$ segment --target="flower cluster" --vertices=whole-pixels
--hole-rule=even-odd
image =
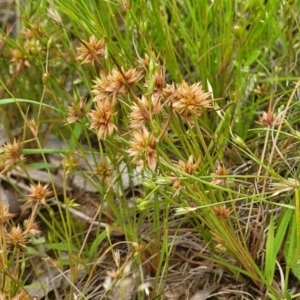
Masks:
[[[105,53],[106,44],[104,38],[97,40],[95,36],[93,35],[89,38],[89,42],[85,41],[83,41],[81,47],[78,48],[79,56],[78,54],[77,59],[82,61],[81,64],[88,64],[86,63],[94,64],[94,63],[98,58],[99,57],[104,57]]]
[[[139,99],[135,102],[131,108],[132,110],[130,114],[129,115],[130,121],[131,119],[130,127],[134,129],[137,129],[142,127],[145,123],[145,122],[150,120],[152,116],[160,112],[160,111],[162,107],[161,102],[159,97],[155,97],[153,96],[149,99],[143,95],[141,99]]]
[[[212,108],[212,101],[210,98],[211,94],[208,92],[204,92],[201,83],[195,83],[192,85],[188,85],[184,80],[180,85],[179,84],[173,92],[174,86],[169,86],[166,92],[172,93],[171,95],[172,105],[175,110],[178,114],[182,116],[189,121],[193,120],[192,116],[199,116],[206,112],[207,109]]]
[[[79,120],[86,116],[86,100],[84,99],[80,99],[79,103],[72,103],[72,105],[68,107],[67,108],[68,115],[67,119],[67,123],[69,123],[70,124]]]
[[[18,249],[26,247],[30,239],[30,235],[37,236],[41,233],[38,224],[35,220],[35,210],[33,211],[28,220],[24,221],[22,228],[20,224],[11,226],[4,226],[16,215],[9,213],[9,206],[4,205],[0,200],[0,224],[2,225],[0,231],[0,235],[5,236],[5,241],[8,246],[14,247]],[[48,185],[42,185],[39,183],[35,185],[31,185],[31,193],[28,195],[29,201],[34,202],[35,208],[40,204],[46,205],[46,199],[53,193],[48,190]]]
[[[195,163],[192,155],[190,155],[187,161],[188,162],[186,162],[179,160],[177,167],[179,170],[184,172],[192,176],[198,167],[200,162],[200,159]],[[185,186],[180,178],[181,177],[176,176],[171,178],[173,182],[173,186],[177,191],[178,192]]]
[[[145,162],[149,165],[152,170],[155,170],[157,163],[156,141],[152,133],[149,132],[146,128],[147,127],[143,127],[139,130],[137,130],[132,133],[132,138],[129,144],[130,149],[128,151],[129,156],[132,156],[132,159],[133,163],[138,163],[143,167]]]
[[[160,67],[158,57],[153,54],[146,55],[144,59],[139,61],[138,67],[126,69],[116,64],[109,72],[101,68],[100,76],[94,79],[91,92],[93,96],[94,108],[88,113],[85,108],[86,104],[83,100],[78,104],[72,104],[68,109],[67,123],[73,123],[87,116],[90,121],[89,129],[96,131],[99,140],[104,140],[113,133],[121,130],[114,121],[120,102],[127,109],[125,118],[129,121],[129,130],[125,133],[130,135],[127,152],[132,159],[133,163],[139,164],[143,167],[147,166],[155,171],[158,161],[157,144],[169,129],[170,117],[173,111],[188,121],[192,122],[212,107],[211,93],[205,92],[200,82],[190,85],[184,81],[180,84],[165,84],[165,74],[164,69]],[[91,36],[89,42],[85,41],[79,49],[77,59],[84,63],[94,64],[97,59],[104,57],[108,46],[103,39],[97,40],[95,36]],[[198,165],[194,164],[191,156],[186,163],[179,161],[179,169],[191,174]],[[119,123],[123,125],[123,115],[119,115]],[[180,180],[174,180],[174,186],[180,185]],[[138,88],[133,88],[144,78],[145,78]]]
[[[43,185],[40,183],[36,184],[38,185],[30,185],[31,189],[31,193],[28,196],[31,202],[39,204],[46,205],[46,200],[50,195],[51,197],[52,193],[48,188],[49,184]]]
[[[14,139],[12,143],[9,142],[4,145],[2,149],[2,154],[0,155],[1,167],[1,172],[4,173],[12,167],[17,163],[21,161],[25,160],[25,156],[22,154],[23,148],[23,144],[21,141]]]
[[[96,107],[96,109],[91,111],[91,113],[87,114],[91,117],[91,122],[90,129],[96,129],[97,131],[97,135],[99,140],[104,138],[105,139],[107,135],[112,135],[113,131],[117,129],[116,125],[112,122],[112,117],[113,117],[115,113],[113,111],[113,103],[108,101],[103,101],[105,102],[97,102]]]
[[[134,68],[131,68],[126,71],[122,68],[118,69],[114,68],[109,74],[101,73],[100,78],[96,78],[94,82],[95,84],[92,91],[94,95],[93,101],[102,102],[102,101],[114,99],[117,94],[124,94],[128,92],[130,88],[136,84],[143,76],[141,72]]]

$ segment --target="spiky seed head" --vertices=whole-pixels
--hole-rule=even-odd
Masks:
[[[72,103],[72,105],[67,107],[67,114],[68,112],[67,123],[69,124],[73,123],[85,117],[87,113],[86,108],[86,100],[84,99],[80,99],[79,103]]]
[[[147,127],[143,127],[139,130],[135,130],[132,134],[132,138],[130,142],[129,143],[130,148],[127,151],[130,157],[131,155],[133,163],[146,162],[152,170],[155,170],[157,163],[156,142],[155,138],[152,133],[148,133],[150,132],[145,128]]]
[[[226,207],[226,205],[218,205],[213,207],[213,211],[216,216],[221,219],[225,219],[226,218],[231,214],[232,210]]]
[[[14,214],[10,213],[9,210],[9,205],[4,205],[1,199],[0,201],[0,226],[1,226],[5,223],[9,221],[10,219],[14,217]]]
[[[212,107],[212,101],[214,100],[209,99],[211,94],[208,92],[204,92],[201,83],[194,83],[193,85],[189,85],[184,81],[179,85],[178,85],[175,92],[172,97],[172,103],[173,107],[177,113],[189,121],[192,121],[193,116],[199,116],[203,114],[208,109]]]
[[[52,193],[49,189],[48,190],[49,184],[43,185],[39,182],[39,183],[34,185],[30,185],[31,189],[31,193],[28,196],[31,202],[38,204],[46,205],[46,199],[53,194]]]
[[[121,69],[113,69],[110,74],[101,73],[99,78],[94,81],[95,85],[91,87],[93,88],[92,92],[95,96],[92,101],[101,101],[110,99],[114,99],[115,95],[119,93],[123,94],[128,92],[128,89],[136,84],[144,76],[141,72],[134,68],[131,68],[125,72],[122,67]]]
[[[92,112],[88,114],[91,119],[90,129],[96,129],[97,131],[98,140],[105,139],[107,135],[112,135],[113,131],[117,129],[116,125],[112,122],[112,119],[115,114],[113,111],[114,108],[112,103],[108,101],[104,101],[106,102],[97,102],[96,107],[96,109],[91,111]]]
[[[10,232],[6,234],[6,236],[7,244],[16,247],[26,247],[26,245],[28,242],[29,237],[27,232],[23,230],[19,225],[12,227],[11,228]]]
[[[105,54],[106,44],[104,38],[99,39],[98,41],[94,35],[93,35],[89,38],[89,42],[83,40],[83,44],[78,48],[78,55],[76,58],[81,61],[81,64],[85,64],[89,63],[93,65],[99,56],[99,58],[105,56]]]
[[[23,146],[22,142],[18,140],[14,139],[15,140],[11,143],[7,143],[7,144],[3,146],[3,157],[6,168],[15,164],[20,161],[24,160],[25,158],[23,154],[22,155]]]
[[[133,104],[131,113],[129,115],[130,121],[131,119],[130,126],[131,128],[136,129],[141,128],[145,123],[146,122],[150,120],[152,115],[159,113],[162,107],[160,103],[160,97],[156,97],[152,96],[149,100],[146,96],[142,95],[141,99],[138,99],[136,103]]]

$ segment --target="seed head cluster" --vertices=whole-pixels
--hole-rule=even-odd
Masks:
[[[40,183],[39,183],[35,185],[30,185],[31,189],[31,193],[28,196],[31,202],[39,204],[46,205],[46,199],[52,195],[52,192],[48,189],[49,185],[50,184],[43,185]]]
[[[184,81],[179,84],[171,83],[165,84],[165,72],[159,67],[159,58],[152,53],[152,56],[146,55],[144,60],[140,60],[137,68],[132,67],[128,69],[118,65],[114,66],[109,72],[101,67],[100,76],[94,79],[91,92],[93,96],[92,100],[93,104],[92,110],[88,111],[86,101],[82,100],[78,103],[73,103],[67,108],[68,114],[67,123],[72,124],[86,117],[89,121],[89,129],[95,131],[99,140],[106,140],[110,135],[117,139],[120,132],[124,137],[124,123],[127,127],[125,133],[128,137],[128,147],[127,152],[133,163],[155,170],[158,164],[157,143],[161,142],[165,133],[168,132],[170,120],[166,121],[169,117],[172,110],[189,122],[193,122],[195,117],[199,117],[212,107],[211,93],[204,91],[202,85],[198,82],[191,85]],[[88,41],[84,41],[78,51],[77,59],[83,64],[94,64],[97,59],[104,57],[108,46],[103,38],[98,41],[93,34]],[[194,172],[198,164],[194,164],[191,155],[186,163],[179,161],[178,169],[190,174]],[[120,112],[120,102],[127,110]],[[180,180],[174,180],[174,186],[180,185]],[[150,68],[152,76],[147,75]],[[118,124],[116,121],[118,112]],[[99,173],[99,169],[94,171]],[[129,123],[124,122],[127,119]]]
[[[93,101],[101,102],[110,99],[114,99],[117,94],[124,94],[128,92],[131,87],[135,85],[140,81],[143,76],[141,72],[134,68],[131,68],[126,71],[122,68],[118,69],[114,68],[109,74],[101,73],[100,78],[96,78],[94,82],[95,84],[93,87],[92,93],[95,95]]]
[[[88,115],[90,116],[91,120],[90,129],[96,129],[97,133],[98,139],[105,139],[107,135],[112,135],[113,131],[118,129],[114,123],[113,123],[112,119],[115,113],[113,111],[113,103],[109,101],[106,101],[102,102],[97,102],[96,107],[96,109],[91,111]]]
[[[129,115],[130,121],[130,127],[134,129],[136,129],[140,128],[144,125],[146,121],[149,121],[152,117],[154,115],[158,114],[162,108],[161,102],[159,97],[152,96],[149,100],[144,94],[141,99],[138,99],[135,103],[134,102],[132,108],[131,106],[132,111]]]
[[[147,127],[143,127],[139,130],[135,130],[132,134],[132,138],[129,144],[129,148],[128,153],[132,158],[132,163],[139,163],[143,168],[146,163],[154,172],[157,162],[156,141],[152,133],[151,133],[145,128]]]
[[[276,114],[271,111],[267,111],[269,112],[263,112],[261,119],[256,123],[260,124],[261,126],[268,127],[277,126],[281,124],[283,122],[281,118],[276,118]]]
[[[190,155],[187,161],[188,162],[186,162],[179,160],[177,167],[180,170],[192,176],[198,167],[200,162],[200,159],[195,163],[192,155]],[[175,176],[170,179],[173,181],[173,186],[177,191],[177,192],[184,187],[184,184],[180,178],[180,177]]]
[[[23,149],[23,145],[21,141],[14,139],[12,143],[9,142],[4,145],[2,149],[2,153],[0,156],[0,158],[3,163],[2,168],[1,166],[2,172],[8,171],[7,170],[11,167],[12,167],[19,162],[25,160],[25,156],[22,153]]]
[[[72,105],[68,107],[67,108],[68,117],[67,118],[67,123],[71,124],[85,117],[87,113],[86,108],[86,100],[82,99],[80,99],[79,103],[72,103]]]
[[[83,41],[81,46],[78,49],[78,53],[77,60],[81,60],[81,64],[94,64],[99,58],[104,57],[105,53],[106,44],[104,38],[99,39],[98,41],[94,35],[92,35],[89,40],[89,42],[85,41]]]
[[[30,236],[38,236],[41,232],[38,224],[35,220],[35,211],[29,217],[29,219],[24,221],[23,226],[19,224],[14,224],[14,222],[9,222],[17,215],[9,213],[9,205],[4,205],[1,199],[0,200],[0,237],[5,238],[5,242],[9,247],[13,247],[19,249],[26,247],[29,242]],[[27,196],[32,199],[30,200],[35,203],[36,207],[41,203],[45,203],[45,199],[52,193],[47,189],[48,185],[43,186],[40,184],[32,185],[31,188],[32,192]]]
[[[217,217],[221,219],[225,219],[226,218],[231,214],[232,210],[229,208],[228,208],[224,205],[221,205],[213,207],[213,211],[216,216]]]
[[[10,213],[9,210],[9,205],[4,205],[1,199],[0,204],[0,226],[2,226],[12,218],[14,217],[14,214]]]
[[[10,245],[11,245],[15,247],[26,247],[26,245],[28,242],[29,236],[28,232],[24,231],[19,225],[12,227],[10,232],[6,234],[6,240],[9,246]]]
[[[177,113],[185,118],[191,122],[193,116],[200,116],[205,113],[207,109],[212,108],[212,100],[208,98],[210,98],[211,94],[204,91],[200,83],[194,83],[193,85],[189,85],[184,81],[179,85],[178,85],[172,97],[172,103],[173,107]]]

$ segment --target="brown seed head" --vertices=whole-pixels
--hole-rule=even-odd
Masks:
[[[21,141],[14,139],[13,143],[7,143],[3,148],[3,152],[4,150],[3,156],[4,162],[6,167],[11,166],[20,161],[25,159],[24,155],[22,153],[23,146]]]
[[[212,100],[208,99],[211,93],[204,92],[200,83],[196,83],[190,86],[184,80],[177,88],[174,94],[172,99],[173,103],[173,108],[182,116],[190,121],[192,120],[192,115],[198,116],[202,115],[205,111],[207,109],[212,107]]]
[[[16,66],[16,70],[19,71],[25,66],[28,67],[30,67],[30,62],[29,64],[28,58],[24,53],[17,49],[12,49],[11,52],[11,57],[10,62],[11,62]]]
[[[13,217],[14,217],[14,214],[11,214],[9,211],[9,205],[4,205],[1,199],[0,200],[0,226],[1,226],[8,221]]]
[[[28,237],[29,239],[28,233],[22,230],[22,229],[19,224],[17,227],[15,226],[12,227],[10,232],[6,234],[6,238],[8,245],[11,245],[17,247],[26,247],[26,245],[28,242]]]
[[[85,117],[87,112],[86,111],[86,100],[84,99],[80,99],[79,103],[72,103],[72,105],[67,107],[68,116],[67,119],[67,123],[72,124],[70,123],[76,122],[76,121]]]
[[[128,154],[133,157],[132,160],[134,163],[143,162],[145,161],[150,167],[153,170],[155,170],[157,163],[157,154],[155,149],[156,147],[156,142],[154,136],[144,127],[142,127],[142,129],[134,131],[132,135],[132,138],[129,144],[131,148],[126,152],[130,153]]]
[[[266,127],[277,126],[281,124],[282,123],[282,119],[278,118],[276,120],[276,115],[271,111],[267,111],[269,112],[263,112],[263,113],[262,117],[259,122],[256,122],[259,124]]]
[[[78,49],[79,55],[75,58],[82,61],[81,64],[89,63],[93,65],[96,59],[97,61],[97,57],[104,57],[105,53],[106,44],[104,38],[99,39],[98,41],[94,35],[92,35],[89,40],[89,42],[85,41],[84,40],[84,45],[81,45]]]
[[[91,120],[91,124],[89,128],[92,129],[96,129],[97,131],[97,135],[99,140],[101,139],[105,139],[107,135],[112,135],[113,131],[117,129],[116,125],[112,122],[112,117],[113,117],[115,113],[113,113],[113,103],[106,101],[104,102],[97,102],[96,109],[97,110],[92,110],[88,115],[90,116]]]
[[[191,154],[188,159],[187,162],[182,162],[184,161],[179,160],[178,164],[178,168],[182,171],[188,174],[192,175],[198,167],[200,163],[200,158],[195,164],[193,161],[193,157]],[[180,190],[181,189],[182,189],[184,185],[180,179],[181,178],[175,177],[170,178],[174,181],[173,183],[173,187]]]
[[[134,103],[132,107],[132,112],[128,115],[131,120],[130,127],[134,129],[137,129],[142,127],[147,120],[148,122],[151,118],[151,116],[156,114],[160,111],[162,107],[160,104],[160,99],[161,98],[152,96],[149,100],[143,95],[141,99],[138,99],[136,103]]]
[[[142,77],[142,73],[138,71],[134,68],[131,68],[127,71],[122,70],[121,72],[117,69],[113,69],[111,73],[106,76],[103,72],[100,76],[102,77],[96,79],[93,88],[92,92],[95,96],[93,101],[102,101],[108,98],[113,98],[116,94],[121,93],[126,93],[130,87],[136,84]]]
[[[215,206],[213,207],[213,211],[216,216],[221,219],[225,219],[226,218],[231,214],[232,210],[231,210],[224,205],[218,205],[220,206]]]
[[[180,160],[179,161],[179,169],[183,171],[188,174],[192,175],[195,171],[199,165],[200,161],[199,159],[195,164],[193,161],[193,157],[194,156],[190,155],[188,161],[186,163]]]
[[[92,86],[93,90],[90,92],[94,95],[93,102],[113,101],[114,101],[115,95],[115,94],[105,90],[105,86],[107,85],[107,75],[103,72],[100,73],[100,78],[96,78],[94,81],[95,85]]]
[[[32,203],[33,202],[39,204],[46,205],[46,200],[50,195],[51,197],[52,193],[48,188],[49,184],[43,185],[40,182],[36,185],[30,185],[31,189],[31,193],[28,196],[28,197]]]

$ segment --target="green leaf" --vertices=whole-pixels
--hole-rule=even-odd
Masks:
[[[53,169],[57,168],[57,165],[56,165],[52,163],[47,163],[47,164],[43,162],[35,162],[37,163],[32,163],[27,165],[32,168],[41,170],[45,169],[49,170],[47,169]]]
[[[288,233],[284,249],[284,254],[287,266],[287,268],[290,268],[295,276],[300,280],[300,259],[299,255],[297,258],[296,253],[297,246],[296,235],[296,227],[295,216],[292,216],[291,223]]]
[[[265,263],[264,274],[269,284],[271,284],[273,280],[276,263],[276,254],[274,247],[274,239],[275,241],[274,234],[274,223],[273,216],[271,216],[271,217],[268,229],[268,235],[266,243],[266,256]]]
[[[258,50],[254,50],[247,58],[247,60],[245,62],[245,66],[248,67],[249,67],[256,61],[260,54],[260,51]]]
[[[1,105],[11,104],[19,102],[38,105],[41,106],[45,107],[50,108],[56,111],[60,112],[62,111],[57,108],[48,104],[32,100],[28,99],[14,98],[7,98],[5,99],[1,99],[0,104]]]
[[[97,252],[100,244],[101,244],[106,237],[107,236],[107,232],[105,229],[103,232],[98,235],[97,235],[90,248],[88,253],[88,257],[93,258]]]
[[[50,244],[46,244],[44,245],[46,249],[65,251],[68,251],[70,249],[74,252],[78,252],[78,249],[73,245],[69,245],[65,243],[52,243]]]

